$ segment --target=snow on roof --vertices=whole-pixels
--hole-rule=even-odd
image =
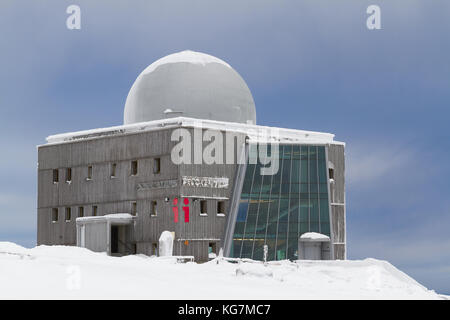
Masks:
[[[304,241],[330,241],[330,237],[329,237],[326,235],[320,233],[312,232],[308,232],[301,235],[300,239]]]
[[[213,56],[203,53],[193,51],[189,50],[185,50],[180,52],[168,55],[154,62],[145,69],[140,75],[141,76],[152,72],[160,66],[165,64],[176,63],[180,63],[182,62],[194,64],[200,64],[204,66],[209,63],[218,63],[224,65],[229,68],[231,68],[231,66],[222,60]]]
[[[182,117],[171,118],[111,127],[87,130],[60,134],[50,136],[46,139],[48,144],[56,144],[81,140],[105,137],[146,131],[159,130],[163,128],[180,127],[190,127],[233,132],[246,134],[249,138],[249,142],[295,143],[316,144],[324,144],[328,143],[339,144],[345,144],[334,140],[334,134],[310,131],[272,127],[249,124],[238,123]]]
[[[76,218],[76,222],[79,223],[91,222],[96,221],[103,221],[124,222],[130,222],[133,220],[133,216],[131,214],[125,213],[117,213],[115,214],[109,214],[101,216],[94,216],[82,217]]]

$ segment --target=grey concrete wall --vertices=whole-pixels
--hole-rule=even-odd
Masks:
[[[161,233],[166,230],[175,232],[176,240],[182,239],[183,246],[174,246],[174,254],[194,253],[197,258],[206,261],[208,244],[222,238],[227,215],[216,215],[217,201],[225,201],[225,207],[228,211],[228,202],[233,184],[235,164],[225,165],[220,164],[206,165],[189,164],[176,166],[170,159],[170,153],[176,142],[169,141],[173,129],[162,129],[158,131],[150,131],[42,146],[38,147],[38,244],[53,244],[76,245],[76,231],[75,220],[78,215],[78,207],[84,207],[84,216],[91,216],[93,205],[97,206],[97,215],[116,213],[131,213],[133,202],[137,203],[137,216],[133,232],[133,239],[138,253],[151,254],[152,243],[157,243]],[[181,187],[181,175],[205,177],[229,177],[229,186],[225,189]],[[141,189],[138,184],[176,180],[176,185],[171,187]],[[182,196],[189,198],[190,216],[190,223],[184,223]],[[179,198],[179,223],[174,222],[172,209],[174,197]],[[200,216],[200,199],[207,198],[208,216]],[[153,159],[161,158],[161,170],[159,174],[153,174]],[[65,207],[72,207],[72,221],[66,222],[64,218]],[[131,163],[134,159],[138,161],[138,173],[135,177],[131,175]],[[51,222],[52,208],[59,208],[59,222]],[[72,168],[72,179],[70,183],[65,182],[65,171],[68,167]],[[157,215],[152,217],[150,210],[152,200],[157,202]],[[52,183],[53,169],[59,169],[59,183]],[[116,177],[110,178],[111,163],[116,163]],[[87,180],[88,166],[92,165],[92,180]],[[217,243],[217,252],[223,244]],[[188,240],[188,245],[184,244],[184,240]]]

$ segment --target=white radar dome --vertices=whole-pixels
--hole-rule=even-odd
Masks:
[[[124,112],[124,124],[128,124],[177,117],[185,117],[242,123],[256,124],[256,112],[253,97],[247,85],[240,75],[227,63],[213,56],[193,51],[181,51],[164,57],[156,61],[146,68],[137,78],[131,88],[127,97]]]

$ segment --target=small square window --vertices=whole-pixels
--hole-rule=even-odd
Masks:
[[[98,207],[96,206],[92,206],[92,216],[97,216],[98,212]]]
[[[153,162],[154,162],[153,167],[153,173],[155,174],[159,174],[160,172],[160,165],[161,163],[160,158],[155,158]]]
[[[66,168],[66,182],[71,182],[72,180],[72,169],[70,168]]]
[[[67,222],[71,221],[71,209],[70,207],[66,207],[65,210],[65,221]]]
[[[138,163],[135,159],[135,161],[132,161],[131,164],[131,175],[137,175],[138,171]]]
[[[52,208],[52,222],[57,222],[58,220],[58,208]]]
[[[131,214],[134,216],[136,216],[137,212],[137,204],[136,202],[132,202]]]
[[[87,174],[87,178],[88,180],[92,180],[92,175],[93,169],[92,165],[89,165],[88,167]]]
[[[203,214],[207,214],[207,200],[201,200],[200,203],[200,213]]]
[[[217,213],[220,214],[225,214],[225,201],[218,201],[217,204]]]
[[[116,163],[112,163],[110,169],[110,174],[111,178],[117,177],[116,176],[116,171],[117,165]]]
[[[150,215],[153,216],[157,216],[157,201],[151,201],[150,206]]]
[[[59,170],[57,169],[53,169],[53,183],[58,183],[59,181]]]
[[[78,217],[84,217],[84,207],[78,207]]]

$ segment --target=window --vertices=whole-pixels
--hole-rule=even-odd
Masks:
[[[92,216],[97,216],[98,212],[98,207],[96,206],[92,206]]]
[[[298,239],[305,232],[317,232],[330,236],[329,196],[327,183],[328,171],[332,166],[326,162],[326,151],[324,146],[304,145],[286,145],[280,144],[278,153],[279,171],[266,180],[266,176],[261,175],[259,164],[247,163],[242,190],[239,201],[238,212],[235,224],[230,256],[238,258],[250,258],[256,260],[264,260],[264,245],[268,245],[267,260],[280,260],[285,259],[298,260]],[[229,201],[225,200],[225,210],[228,210]]]
[[[137,212],[137,204],[136,202],[132,202],[132,206],[131,213],[134,217],[135,216]]]
[[[218,201],[217,204],[217,213],[220,214],[225,214],[225,201]]]
[[[211,241],[208,245],[208,254],[212,254],[210,253],[216,254],[216,243],[212,242]]]
[[[57,222],[58,220],[58,208],[52,208],[52,222]]]
[[[53,172],[53,183],[58,183],[59,181],[59,171],[58,169],[54,169]]]
[[[93,168],[91,164],[90,166],[89,164],[87,174],[87,178],[88,180],[92,180],[92,172]]]
[[[152,247],[151,251],[152,249],[151,255],[158,255],[158,245],[155,241],[153,244],[152,242]]]
[[[72,169],[70,168],[66,168],[66,182],[71,182],[72,180]]]
[[[116,169],[117,165],[116,163],[112,163],[110,169],[110,174],[111,178],[117,177],[116,176]]]
[[[333,179],[334,181],[334,169],[333,168],[329,168],[328,172],[329,170],[329,179]]]
[[[65,210],[65,221],[67,222],[71,221],[71,209],[70,207],[66,207]]]
[[[84,217],[84,207],[79,207],[78,210],[78,217]]]
[[[155,158],[154,160],[153,169],[153,173],[155,174],[159,174],[160,172],[160,158]]]
[[[200,214],[207,214],[207,200],[201,200],[200,203]]]
[[[157,216],[157,201],[151,201],[150,206],[150,215],[153,216]]]
[[[132,161],[131,164],[131,175],[137,175],[138,171],[138,163],[135,159],[135,161]]]

